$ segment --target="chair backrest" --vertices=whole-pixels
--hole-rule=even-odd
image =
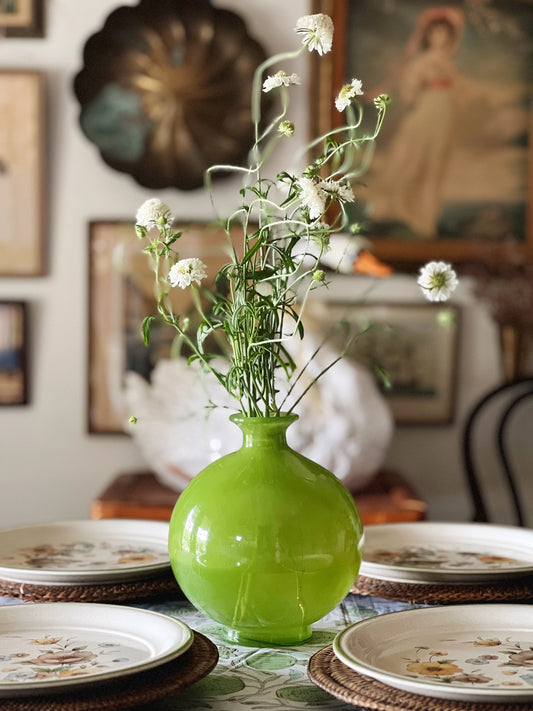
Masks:
[[[474,509],[473,520],[477,522],[489,522],[490,518],[488,513],[486,492],[483,488],[479,470],[474,461],[474,448],[475,432],[483,415],[490,406],[497,405],[499,409],[496,424],[495,438],[494,442],[498,453],[498,461],[502,475],[513,510],[516,524],[520,526],[533,525],[533,521],[528,516],[528,509],[533,509],[533,502],[529,506],[525,492],[520,490],[511,463],[506,435],[514,413],[525,400],[533,395],[533,378],[522,378],[502,385],[488,392],[475,404],[467,418],[463,432],[462,449],[466,477]],[[533,453],[533,428],[531,428],[531,450]],[[533,490],[533,473],[529,478]]]

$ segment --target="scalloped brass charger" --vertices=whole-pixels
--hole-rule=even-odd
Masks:
[[[74,79],[74,91],[81,107],[79,122],[85,136],[97,146],[104,161],[113,169],[130,174],[140,185],[155,189],[174,187],[188,191],[202,186],[204,171],[213,164],[243,164],[255,138],[250,103],[254,70],[266,57],[259,43],[250,37],[242,19],[234,12],[213,7],[208,0],[141,0],[137,6],[121,6],[108,16],[102,29],[87,40],[84,50],[84,66]]]

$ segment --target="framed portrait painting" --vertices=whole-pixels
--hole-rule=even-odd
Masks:
[[[132,370],[148,380],[152,370],[159,359],[176,355],[189,355],[175,338],[177,332],[170,326],[157,320],[151,324],[149,346],[145,346],[142,333],[142,323],[145,317],[155,313],[154,276],[148,258],[135,234],[133,221],[94,221],[89,224],[89,323],[88,342],[89,349],[88,378],[88,431],[92,433],[123,433],[129,415],[126,409],[124,394],[124,374]],[[219,227],[195,222],[176,224],[176,230],[183,230],[178,249],[181,258],[198,257],[206,264],[208,275],[213,275],[203,285],[212,286],[219,269],[229,261],[227,250],[228,242],[227,236]],[[173,289],[171,295],[173,312],[190,316],[194,333],[194,304],[191,290]]]
[[[395,421],[399,425],[444,425],[453,422],[456,396],[456,379],[460,315],[458,307],[445,304],[352,303],[327,301],[327,315],[331,322],[345,320],[357,337],[352,339],[347,351],[347,357],[355,359],[376,374],[376,380],[392,411]]]
[[[7,301],[0,301],[0,405],[19,405],[26,404],[28,400],[27,348],[26,335],[27,330],[26,317],[27,310],[25,302]]]
[[[313,119],[313,132],[323,132],[342,124],[343,117],[334,106],[334,99],[341,87],[355,77],[362,80],[364,93],[361,97],[365,116],[361,131],[369,133],[375,121],[374,97],[386,93],[391,99],[368,172],[363,177],[365,185],[356,187],[356,199],[348,215],[371,238],[376,256],[393,263],[416,266],[429,259],[442,258],[458,262],[476,261],[482,254],[505,257],[511,244],[513,254],[533,253],[531,165],[532,154],[531,69],[533,42],[533,12],[529,0],[455,0],[435,3],[428,0],[314,0],[314,10],[332,15],[336,27],[332,55],[313,59],[317,98]]]
[[[43,37],[44,33],[44,0],[0,0],[0,33],[7,37]]]
[[[44,119],[44,78],[40,72],[13,71],[0,71],[0,213],[2,217],[2,228],[0,232],[0,276],[24,277],[41,275],[44,271],[44,236],[45,232],[44,185],[45,124]]]

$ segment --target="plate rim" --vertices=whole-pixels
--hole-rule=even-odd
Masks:
[[[386,625],[385,618],[426,614],[451,615],[458,610],[478,611],[487,614],[497,614],[498,610],[519,610],[528,611],[533,617],[533,608],[526,604],[490,603],[480,603],[476,604],[465,604],[449,606],[443,605],[408,609],[381,614],[355,622],[338,633],[332,643],[333,650],[338,659],[352,670],[379,681],[391,687],[418,694],[432,697],[462,701],[497,702],[511,701],[520,702],[533,701],[533,687],[529,688],[509,690],[471,687],[462,687],[440,684],[427,680],[412,678],[405,675],[386,671],[368,663],[355,660],[340,646],[343,638],[349,635],[356,628],[368,627],[377,623]]]
[[[170,570],[170,559],[157,563],[132,566],[123,569],[111,568],[103,568],[92,570],[40,569],[24,568],[3,565],[0,556],[0,579],[12,582],[21,582],[42,585],[58,585],[62,586],[86,584],[91,585],[102,583],[114,583],[151,578]],[[138,526],[154,529],[160,528],[161,534],[165,534],[165,544],[168,539],[168,531],[169,523],[164,521],[124,518],[110,518],[108,519],[70,519],[62,521],[54,521],[0,529],[0,544],[4,535],[21,533],[27,531],[58,528],[63,529],[82,526],[97,529],[104,529],[116,527],[131,528]]]
[[[179,628],[185,636],[184,641],[176,648],[162,652],[148,660],[141,661],[119,669],[85,676],[76,676],[45,681],[5,682],[0,681],[0,698],[33,696],[37,693],[53,694],[73,686],[87,686],[132,675],[156,668],[183,655],[194,642],[194,631],[181,619],[152,610],[130,606],[105,603],[64,602],[30,603],[0,607],[0,623],[2,615],[15,615],[27,613],[28,609],[36,610],[45,615],[50,611],[62,609],[71,617],[70,626],[63,629],[78,630],[74,623],[74,619],[82,608],[89,613],[88,618],[98,617],[95,613],[103,608],[107,611],[115,613],[118,609],[120,615],[136,615],[140,617],[153,617],[163,620],[170,627]],[[142,639],[148,643],[153,643],[154,639],[147,636]],[[102,631],[101,623],[97,628],[98,620],[96,618],[94,628]],[[151,626],[147,624],[143,629],[150,630]],[[114,634],[120,634],[119,630],[113,629]],[[87,629],[87,621],[83,629]]]
[[[533,555],[530,564],[497,570],[476,571],[456,570],[445,570],[427,567],[419,567],[397,566],[364,561],[364,551],[359,573],[363,576],[388,581],[395,581],[416,584],[425,583],[475,583],[491,581],[501,581],[510,578],[519,578],[533,573]],[[420,521],[379,524],[366,527],[365,547],[372,530],[378,533],[382,531],[405,530],[413,532],[416,528],[437,531],[453,528],[459,528],[481,533],[490,531],[495,538],[499,533],[503,535],[512,533],[513,537],[530,537],[533,544],[533,530],[525,529],[517,526],[470,522]],[[528,550],[526,545],[523,550]]]

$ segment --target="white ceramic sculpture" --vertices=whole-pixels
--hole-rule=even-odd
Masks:
[[[126,374],[126,398],[129,409],[137,418],[137,424],[128,427],[147,463],[162,482],[179,491],[202,469],[216,458],[239,448],[241,444],[241,432],[228,418],[233,411],[232,402],[213,377],[202,373],[195,362],[188,366],[184,358],[158,361],[149,383],[133,371]],[[393,417],[369,370],[350,359],[342,359],[325,373],[294,409],[301,417],[288,429],[288,442],[296,450],[330,470],[353,492],[360,490],[383,464],[393,432]],[[301,391],[337,355],[334,346],[326,344],[311,361],[310,357],[322,339],[319,328],[306,326],[306,339],[289,341],[290,353],[297,363],[309,363],[291,398],[296,398]],[[211,401],[220,407],[207,409]]]

